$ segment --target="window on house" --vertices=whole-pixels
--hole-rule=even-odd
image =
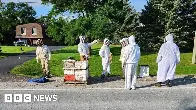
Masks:
[[[37,35],[37,28],[32,28],[32,35]]]
[[[21,28],[21,35],[26,35],[26,28]]]

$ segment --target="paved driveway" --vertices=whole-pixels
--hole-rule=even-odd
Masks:
[[[15,75],[9,74],[9,71],[14,67],[18,65],[22,64],[27,61],[33,58],[35,58],[35,51],[31,51],[33,52],[24,53],[16,56],[10,56],[0,60],[0,81],[7,81],[20,80],[18,79],[22,80],[24,78],[26,77],[20,77]],[[64,47],[65,46],[49,46],[49,49],[52,51],[54,51]]]

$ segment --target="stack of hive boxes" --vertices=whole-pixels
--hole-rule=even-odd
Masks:
[[[71,82],[69,81],[76,82],[87,82],[88,77],[89,79],[89,74],[88,61],[83,61],[67,60],[63,60],[64,66],[64,81],[67,82],[65,81]]]

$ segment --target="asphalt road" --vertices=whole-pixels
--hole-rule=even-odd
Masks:
[[[4,58],[0,60],[0,79],[1,79],[0,81],[10,81],[25,78],[23,77],[18,77],[14,75],[9,74],[9,72],[12,68],[25,62],[33,58],[35,58],[35,51],[31,51],[33,52],[23,53],[22,54],[15,56],[11,56]],[[54,51],[64,47],[65,46],[49,46],[49,49],[52,51]]]
[[[89,88],[83,89],[75,89],[53,90],[22,90],[24,91],[18,90],[0,90],[0,110],[29,110],[27,109],[40,110],[68,110],[196,110],[196,88],[189,88],[183,89],[179,88],[153,89],[146,89],[130,90],[132,91],[121,89],[87,89]],[[4,94],[31,94],[31,102],[4,102]],[[34,96],[45,95],[53,95],[56,94],[57,101],[53,100],[46,102],[46,100],[41,102],[36,100],[34,102]]]

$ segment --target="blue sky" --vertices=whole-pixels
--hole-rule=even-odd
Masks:
[[[19,2],[17,1],[24,2],[35,2],[37,3],[28,4],[32,6],[33,6],[33,7],[37,13],[37,15],[35,16],[40,17],[42,15],[47,15],[47,13],[51,10],[52,6],[50,5],[44,6],[46,5],[41,5],[41,0],[2,0],[2,2],[7,2],[5,3],[10,2]],[[141,12],[141,9],[143,9],[145,4],[146,4],[146,0],[130,0],[132,5],[133,5],[136,10],[136,11]]]

